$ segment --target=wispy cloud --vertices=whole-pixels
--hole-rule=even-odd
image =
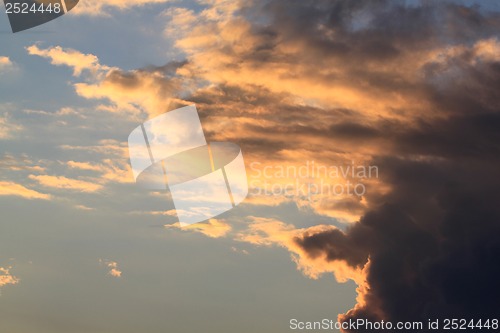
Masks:
[[[87,99],[106,100],[111,103],[99,106],[101,110],[136,116],[143,111],[149,116],[166,112],[172,103],[177,100],[173,97],[179,93],[186,82],[182,83],[173,75],[180,64],[173,63],[166,66],[141,70],[126,71],[100,64],[99,60],[95,55],[82,53],[72,49],[64,49],[58,46],[41,49],[36,44],[26,48],[29,54],[49,58],[52,64],[60,66],[67,66],[73,69],[73,75],[79,77],[87,70],[90,74],[81,82],[74,83],[74,87],[77,94]]]
[[[21,132],[24,128],[24,127],[14,122],[11,117],[8,113],[2,113],[4,114],[0,114],[0,140],[3,140],[15,138],[15,135]]]
[[[0,157],[0,167],[4,170],[19,171],[42,172],[46,170],[46,166],[47,162],[45,161],[37,161],[30,159],[28,155],[24,154],[19,155],[15,155],[6,153]]]
[[[51,196],[26,187],[20,184],[8,181],[0,181],[0,196],[14,196],[21,197],[27,199],[35,199],[50,200]]]
[[[119,278],[122,277],[122,273],[123,273],[118,267],[118,263],[114,261],[99,259],[99,263],[109,269],[108,274],[110,276],[115,278]]]
[[[128,10],[143,6],[154,4],[158,4],[172,2],[176,0],[130,0],[126,1],[116,0],[104,0],[100,1],[81,1],[77,7],[76,6],[73,13],[81,15],[100,16],[107,16],[111,15],[110,13],[112,9],[123,10]]]
[[[93,182],[76,179],[73,179],[62,176],[36,175],[30,175],[29,179],[36,181],[43,186],[50,188],[65,190],[70,190],[86,192],[94,192],[98,191],[102,189],[102,185]]]
[[[95,55],[82,53],[72,49],[64,49],[58,46],[45,49],[38,48],[38,45],[32,45],[26,48],[26,49],[30,55],[36,55],[41,57],[50,59],[52,65],[64,65],[73,68],[73,76],[80,76],[84,70],[88,70],[94,73],[101,70],[110,69],[105,66],[100,65],[98,59]]]
[[[71,169],[79,170],[92,171],[96,173],[96,181],[100,184],[104,185],[110,182],[123,183],[132,183],[133,179],[131,176],[131,170],[129,164],[125,162],[115,161],[111,159],[105,159],[98,163],[68,161],[67,166]]]
[[[226,221],[218,219],[211,219],[206,222],[194,224],[186,226],[182,226],[178,223],[170,225],[165,225],[165,228],[170,229],[175,229],[175,228],[187,231],[192,231],[204,234],[206,236],[213,238],[220,238],[225,236],[229,234],[232,229],[231,225],[226,222]]]
[[[4,56],[0,56],[0,73],[4,73],[13,71],[17,69],[17,67],[13,61],[8,57]]]

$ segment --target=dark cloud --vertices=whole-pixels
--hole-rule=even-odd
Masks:
[[[373,157],[373,164],[378,166],[384,183],[392,189],[388,194],[368,194],[372,209],[347,231],[331,230],[301,235],[294,240],[311,258],[325,257],[327,261],[343,260],[353,267],[362,267],[369,261],[367,276],[368,290],[365,301],[345,315],[343,319],[354,318],[384,319],[393,321],[424,320],[435,318],[493,318],[500,313],[500,289],[496,281],[500,273],[500,119],[500,69],[498,54],[483,55],[475,43],[489,39],[494,45],[500,22],[499,14],[481,10],[480,5],[466,6],[449,2],[426,2],[422,5],[407,6],[398,1],[268,1],[260,8],[269,20],[265,29],[254,29],[266,46],[255,51],[254,61],[269,61],[260,51],[270,55],[280,42],[291,42],[302,45],[301,62],[319,69],[332,58],[341,59],[347,68],[346,73],[353,73],[352,83],[358,84],[362,81],[389,93],[396,90],[403,94],[422,97],[429,107],[426,114],[413,114],[412,119],[363,121],[359,122],[344,118],[321,123],[327,127],[301,126],[290,121],[274,128],[274,132],[306,133],[327,138],[325,142],[335,144],[335,140],[387,143],[386,150],[381,147]],[[453,48],[459,44],[464,46],[441,61],[429,61],[423,68],[420,76],[410,81],[397,73],[397,59],[410,53],[435,48]],[[390,71],[378,72],[369,66],[375,63],[394,68],[394,75]],[[264,128],[254,125],[252,133],[264,132]],[[247,8],[247,15],[257,12],[254,8]]]
[[[329,262],[344,261],[353,268],[366,267],[367,289],[361,302],[342,318],[381,319],[395,321],[425,321],[438,317],[487,319],[500,313],[500,289],[498,285],[500,249],[500,70],[497,40],[500,16],[476,6],[466,6],[451,2],[423,2],[412,6],[400,1],[256,1],[239,12],[253,27],[243,35],[251,39],[250,47],[240,48],[240,43],[232,41],[215,45],[231,60],[214,67],[215,71],[233,68],[284,70],[278,79],[304,78],[303,84],[317,82],[333,92],[338,87],[355,88],[353,94],[369,91],[385,103],[385,114],[333,105],[329,108],[304,101],[307,97],[297,100],[291,91],[280,92],[264,82],[260,85],[226,81],[195,91],[188,99],[198,106],[209,140],[233,139],[254,156],[275,157],[283,150],[308,150],[310,157],[328,151],[355,152],[371,146],[371,164],[379,167],[382,184],[391,190],[383,194],[370,190],[366,198],[370,209],[360,220],[346,231],[334,230],[307,232],[293,240],[311,259],[324,258]],[[107,79],[123,87],[131,85],[143,74],[139,71],[130,74],[112,72]],[[168,75],[193,63],[187,62],[144,70]],[[359,203],[345,201],[344,208],[359,211]],[[390,103],[406,99],[399,109]],[[176,90],[166,83],[165,90]],[[328,203],[338,208],[343,203]]]
[[[369,212],[356,224],[344,233],[336,230],[302,236],[295,241],[313,258],[324,256],[328,261],[343,260],[353,267],[362,267],[370,257],[367,281],[370,290],[365,297],[366,304],[348,313],[343,319],[354,318],[382,319],[396,321],[426,321],[431,318],[494,318],[499,312],[500,289],[496,281],[500,272],[498,261],[500,253],[500,203],[498,162],[489,164],[487,160],[471,161],[467,164],[450,161],[438,163],[391,158],[377,161],[387,182],[393,186],[393,191],[388,195],[373,200],[380,201],[378,207]]]

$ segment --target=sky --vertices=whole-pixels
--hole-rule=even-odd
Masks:
[[[500,6],[495,1],[408,1],[152,0],[81,0],[77,7],[62,17],[35,28],[13,35],[6,14],[0,17],[0,332],[18,333],[237,332],[290,332],[289,320],[315,321],[327,318],[343,322],[359,318],[375,321],[424,321],[437,318],[493,319],[499,312],[500,202],[500,134]],[[169,192],[147,191],[135,184],[127,148],[128,135],[143,122],[169,111],[195,103],[208,142],[231,142],[241,146],[251,192],[245,201],[230,211],[202,223],[181,228]],[[349,185],[357,186],[358,192],[348,191]]]

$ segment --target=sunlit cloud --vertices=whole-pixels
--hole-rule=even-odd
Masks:
[[[11,72],[17,69],[17,67],[15,63],[8,57],[4,56],[0,56],[0,73],[4,73]]]
[[[58,46],[45,49],[40,49],[37,44],[27,47],[26,49],[30,55],[36,55],[41,57],[50,59],[51,64],[59,66],[64,65],[73,68],[73,76],[80,76],[85,69],[94,73],[100,71],[109,69],[108,67],[100,65],[98,59],[95,55],[82,53],[72,49],[64,49]]]
[[[84,205],[75,205],[75,208],[79,210],[86,211],[92,211],[95,209]]]
[[[7,153],[0,157],[0,166],[3,170],[16,171],[44,172],[46,169],[46,165],[47,165],[46,161],[36,161],[32,160],[29,156],[25,154],[19,155],[15,155]]]
[[[346,248],[347,243],[341,240],[347,235],[335,227],[330,225],[320,225],[308,228],[298,229],[294,226],[272,218],[254,217],[250,217],[248,228],[237,234],[235,239],[238,241],[252,244],[258,246],[276,246],[284,248],[290,252],[292,261],[296,263],[297,267],[306,276],[313,279],[317,279],[322,275],[326,273],[332,273],[338,282],[343,283],[350,281],[354,281],[357,285],[357,306],[363,306],[365,303],[365,297],[369,287],[367,281],[367,274],[370,262],[368,257],[362,255],[362,251],[354,248],[350,249]],[[323,251],[314,252],[307,249],[301,244],[305,238],[311,238],[325,233],[338,234],[338,244],[332,243],[330,251],[337,254],[337,258],[330,257]]]
[[[137,7],[140,7],[153,4],[159,4],[171,2],[175,2],[175,0],[130,0],[126,1],[118,0],[104,0],[100,1],[80,1],[79,5],[73,10],[75,14],[83,15],[98,16],[107,16],[111,15],[111,11],[115,9],[123,11],[126,10],[137,9]]]
[[[116,278],[121,278],[123,273],[118,267],[118,263],[114,261],[99,259],[99,263],[104,266],[109,270],[108,273],[109,276]]]
[[[240,253],[246,255],[250,255],[250,252],[249,251],[244,249],[240,249],[236,247],[232,246],[234,247],[231,247],[231,250],[236,253]]]
[[[29,179],[36,181],[41,185],[45,187],[59,189],[64,190],[68,190],[86,192],[94,192],[98,191],[102,189],[102,185],[93,182],[76,179],[73,179],[62,176],[36,175],[30,175]]]
[[[113,104],[101,108],[105,110],[122,114],[126,113],[137,114],[144,112],[150,116],[160,114],[169,110],[169,105],[173,102],[172,97],[179,88],[179,83],[175,79],[170,80],[165,77],[165,75],[159,72],[137,71],[132,71],[128,72],[117,70],[112,70],[107,72],[103,79],[92,83],[75,83],[75,89],[79,96],[89,99],[101,99],[108,100]]]
[[[42,110],[37,110],[27,109],[23,110],[23,112],[29,115],[34,115],[47,116],[54,117],[75,116],[83,119],[86,117],[83,113],[82,111],[69,107],[64,107],[55,112],[50,112]]]
[[[173,97],[178,94],[187,82],[182,83],[172,75],[178,65],[174,64],[167,66],[143,70],[126,71],[100,64],[99,60],[95,55],[82,53],[76,50],[63,48],[58,46],[41,49],[36,44],[26,48],[28,53],[50,59],[51,63],[58,66],[67,66],[73,69],[73,75],[80,78],[85,70],[91,74],[82,82],[73,83],[77,94],[87,99],[105,100],[110,103],[100,105],[98,109],[137,117],[142,111],[150,116],[160,114],[169,110],[169,106],[178,99]]]
[[[26,199],[35,199],[50,200],[51,196],[26,187],[20,184],[8,181],[0,181],[0,196],[15,196],[20,197]]]
[[[498,66],[500,50],[497,34],[499,16],[483,14],[476,8],[453,4],[408,6],[392,2],[315,2],[287,1],[252,2],[251,8],[240,1],[200,1],[201,9],[177,7],[168,9],[160,15],[166,19],[164,36],[175,39],[175,46],[186,55],[186,61],[129,71],[101,65],[97,57],[58,47],[42,49],[35,45],[27,49],[32,54],[48,58],[53,64],[69,66],[78,80],[73,86],[80,97],[100,102],[99,110],[143,119],[167,111],[188,100],[197,104],[209,141],[234,141],[241,146],[247,161],[259,162],[258,172],[273,166],[298,167],[310,160],[332,167],[356,162],[361,165],[373,163],[380,168],[380,178],[362,180],[369,186],[366,195],[359,196],[320,194],[313,197],[252,195],[246,202],[255,206],[276,206],[287,201],[351,224],[345,231],[330,225],[297,228],[276,218],[250,217],[248,227],[236,232],[237,241],[256,246],[277,246],[287,250],[300,271],[312,279],[331,272],[339,282],[353,280],[358,286],[358,304],[344,316],[401,319],[433,309],[451,310],[458,308],[471,309],[467,299],[444,299],[448,295],[455,295],[462,284],[485,294],[482,284],[491,289],[495,256],[498,214],[496,173],[498,169]],[[126,144],[117,140],[92,145],[60,146],[64,151],[84,151],[126,157]],[[206,223],[183,229],[201,233],[214,238],[231,236],[232,227],[227,221],[211,220]],[[107,163],[89,163],[73,159],[67,163],[68,169],[110,174]],[[267,179],[281,188],[298,177],[257,177],[257,186]],[[338,185],[354,177],[324,177],[328,185]],[[477,310],[490,311],[492,305],[472,299]],[[175,211],[143,213],[175,217]],[[466,279],[477,274],[486,282],[480,284]],[[372,16],[361,24],[359,18],[367,12]],[[442,282],[460,278],[459,283],[450,285]],[[452,273],[467,267],[465,276]],[[48,183],[57,182],[57,177],[44,179]],[[106,7],[97,3],[94,13]],[[75,63],[69,58],[73,55],[82,61]]]
[[[14,122],[13,121],[11,117],[8,113],[2,113],[4,114],[0,114],[0,140],[3,140],[15,138],[15,135],[21,132],[24,128],[24,127]]]
[[[9,285],[15,285],[19,283],[20,282],[19,278],[18,278],[10,273],[11,268],[13,267],[8,267],[6,268],[0,267],[0,288]],[[1,294],[1,289],[0,290],[0,296]]]
[[[67,161],[67,165],[70,169],[79,170],[92,171],[96,172],[96,176],[98,182],[103,185],[110,182],[123,183],[132,183],[133,179],[131,176],[132,172],[129,165],[126,161],[118,161],[110,159],[104,159],[98,163],[81,162],[71,161]]]
[[[247,229],[243,230],[236,236],[236,240],[260,246],[277,246],[282,247],[291,252],[293,261],[297,263],[299,269],[303,271],[306,275],[314,279],[318,278],[325,273],[334,273],[339,282],[345,282],[350,279],[360,282],[360,273],[365,264],[362,264],[358,267],[351,267],[342,259],[331,261],[322,256],[312,257],[301,247],[297,241],[306,235],[309,236],[327,231],[332,231],[341,234],[343,233],[335,227],[330,225],[320,225],[304,229],[297,229],[294,226],[272,218],[250,217],[250,223]]]
[[[192,231],[196,232],[201,233],[211,238],[218,238],[225,237],[232,229],[231,225],[225,221],[220,219],[211,219],[206,222],[202,223],[198,223],[185,226],[181,226],[179,222],[171,225],[165,225],[165,228],[170,229],[175,229],[175,228],[187,231]]]
[[[116,140],[100,140],[93,145],[85,145],[80,146],[76,145],[61,145],[60,148],[64,150],[70,151],[83,152],[94,153],[99,154],[105,156],[116,158],[128,158],[128,150],[125,142],[120,142]]]

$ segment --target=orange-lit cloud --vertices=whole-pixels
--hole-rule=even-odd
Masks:
[[[93,83],[79,83],[75,84],[75,90],[81,96],[88,99],[108,99],[113,104],[102,109],[114,112],[138,114],[142,111],[146,112],[149,116],[163,113],[169,110],[169,106],[172,102],[172,96],[179,87],[176,80],[166,80],[162,73],[154,72],[138,71],[124,72],[117,70],[112,70],[107,72],[104,78],[100,81]]]
[[[248,228],[237,235],[239,241],[259,246],[278,246],[287,249],[300,270],[313,279],[330,272],[341,282],[352,280],[358,285],[358,304],[343,318],[407,319],[417,315],[454,313],[456,309],[482,316],[498,313],[496,262],[498,258],[498,168],[499,89],[498,70],[500,49],[497,35],[499,24],[498,13],[488,14],[478,7],[459,5],[455,3],[408,5],[391,2],[352,1],[287,2],[274,0],[255,2],[209,0],[201,2],[203,9],[171,8],[161,14],[167,21],[163,36],[175,39],[175,46],[186,55],[186,61],[131,71],[102,66],[96,58],[83,54],[75,54],[83,63],[72,63],[67,56],[76,52],[55,48],[41,50],[34,45],[32,52],[50,59],[53,63],[70,66],[76,76],[88,68],[94,75],[75,84],[75,91],[84,98],[103,101],[99,109],[143,118],[167,111],[186,99],[197,104],[209,141],[235,141],[241,146],[247,161],[260,162],[259,171],[268,166],[296,167],[310,160],[329,166],[345,165],[354,161],[360,165],[373,163],[380,168],[380,178],[364,180],[370,188],[363,197],[320,195],[305,199],[299,196],[253,196],[246,202],[258,205],[275,205],[288,200],[297,202],[300,207],[311,206],[319,213],[352,223],[345,232],[327,224],[301,229],[278,220],[253,217]],[[123,141],[87,147],[62,147],[66,149],[101,151],[112,150],[126,156]],[[222,226],[220,233],[209,223],[193,230],[214,238],[229,235],[230,227]],[[297,177],[256,177],[261,182],[268,179],[281,187]],[[324,177],[330,186],[345,182],[350,177]],[[91,171],[92,165],[72,163],[70,167]],[[151,214],[175,215],[172,211]]]
[[[0,181],[0,196],[16,196],[21,197],[27,199],[36,199],[48,200],[52,197],[47,194],[41,193],[37,191],[27,188],[23,185],[12,182]]]
[[[339,282],[345,282],[348,280],[353,280],[358,283],[362,283],[364,278],[362,271],[363,265],[358,268],[349,266],[344,260],[339,260],[329,261],[325,256],[312,257],[298,244],[297,240],[305,236],[309,236],[323,232],[335,230],[341,233],[336,227],[328,225],[320,225],[305,229],[298,229],[293,226],[271,218],[251,217],[251,222],[248,228],[237,235],[236,239],[240,241],[250,243],[259,246],[279,246],[284,248],[291,252],[293,261],[297,263],[299,269],[303,271],[307,276],[316,279],[325,273],[333,273]]]
[[[320,70],[317,60],[320,56],[314,48],[309,47],[303,39],[266,34],[265,30],[261,33],[241,14],[237,10],[244,6],[241,2],[210,1],[207,9],[197,13],[183,7],[170,9],[167,14],[170,20],[165,31],[170,36],[174,30],[178,36],[175,45],[188,55],[188,64],[179,69],[178,73],[187,77],[192,76],[201,77],[213,83],[239,85],[253,85],[266,88],[275,93],[290,93],[305,102],[310,101],[324,107],[328,106],[365,111],[365,116],[373,117],[381,115],[402,118],[390,111],[396,108],[417,104],[418,90],[411,96],[402,97],[396,92],[384,91],[384,95],[376,86],[360,85],[352,79],[350,73],[359,64],[350,62],[344,57],[322,57]],[[426,58],[428,49],[401,56],[397,61],[400,66],[385,66],[366,57],[363,69],[370,75],[371,70],[388,76],[410,78],[418,72],[423,62],[417,57]],[[326,34],[331,33],[333,38],[334,31],[323,31],[317,33]]]
[[[99,64],[99,60],[95,55],[89,54],[84,54],[78,51],[71,49],[64,49],[58,46],[45,49],[40,49],[37,45],[33,45],[26,48],[26,49],[30,55],[35,55],[50,59],[52,65],[64,65],[73,68],[73,74],[77,76],[81,75],[84,70],[88,70],[94,72],[94,73],[100,70],[106,70],[108,68]]]
[[[109,269],[108,274],[110,276],[115,278],[119,278],[122,277],[123,272],[118,268],[118,263],[114,261],[99,259],[99,263],[102,265],[103,265]]]
[[[1,288],[8,285],[14,285],[18,284],[20,280],[16,277],[11,274],[9,270],[13,267],[8,267],[6,268],[0,267],[0,288]]]
[[[46,170],[46,161],[34,161],[25,154],[19,156],[6,153],[0,159],[0,168],[3,168],[4,170],[19,171],[25,170],[32,172],[42,172]]]
[[[165,228],[177,228],[182,230],[198,232],[212,238],[218,238],[226,236],[232,229],[231,225],[229,225],[226,221],[218,219],[211,219],[204,223],[199,223],[186,226],[182,226],[178,223],[171,225],[165,225]]]
[[[41,49],[35,44],[27,48],[28,53],[50,59],[52,64],[68,66],[73,69],[73,75],[78,77],[85,71],[89,71],[90,75],[85,82],[74,83],[74,87],[77,94],[88,99],[107,100],[111,104],[104,104],[98,107],[102,110],[124,114],[128,114],[137,117],[141,112],[145,112],[149,116],[163,113],[169,110],[171,103],[177,101],[174,97],[186,82],[182,83],[176,78],[167,76],[165,71],[172,71],[176,69],[160,68],[152,70],[123,71],[119,69],[100,64],[99,60],[95,55],[82,53],[72,49],[64,49],[58,46]]]
[[[94,192],[98,191],[102,189],[102,185],[87,181],[77,179],[73,179],[62,176],[36,175],[30,175],[29,179],[36,181],[40,184],[46,187],[67,190],[71,190],[85,192]]]
[[[114,158],[128,158],[128,150],[126,142],[120,142],[116,140],[100,140],[94,145],[79,146],[75,145],[61,145],[60,148],[68,151],[89,152],[94,153],[101,154],[105,156],[110,156]]]
[[[98,163],[67,161],[67,166],[71,169],[83,170],[90,171],[94,171],[98,175],[97,182],[103,185],[109,182],[124,183],[132,183],[133,179],[131,176],[131,170],[129,164],[125,161],[119,160],[105,159]]]
[[[41,110],[37,110],[27,109],[23,110],[25,114],[31,115],[35,115],[50,116],[54,117],[67,116],[75,116],[81,118],[85,118],[84,114],[78,110],[70,107],[64,107],[55,112],[49,112]]]
[[[0,56],[0,73],[12,71],[16,69],[16,66],[9,57],[4,56]]]
[[[169,3],[174,0],[130,0],[126,1],[116,0],[103,0],[101,1],[80,1],[79,5],[73,10],[75,14],[83,15],[100,16],[108,16],[111,14],[109,12],[111,9],[126,10],[151,4]]]
[[[339,244],[331,244],[332,249],[335,253],[334,247],[338,246],[337,252],[342,253],[337,260],[330,258],[323,252],[315,253],[307,250],[301,243],[304,239],[325,233],[337,233],[340,240],[345,234],[334,226],[326,225],[320,225],[304,229],[298,229],[293,226],[271,218],[251,217],[251,222],[248,228],[242,231],[237,235],[236,240],[249,243],[258,246],[278,246],[284,248],[290,252],[292,260],[297,264],[297,268],[310,278],[315,279],[326,273],[332,273],[338,282],[343,283],[351,280],[357,284],[357,307],[361,307],[365,305],[365,300],[369,287],[367,281],[367,274],[370,262],[368,258],[365,260],[360,260],[358,264],[354,264],[347,259],[354,254],[341,248],[345,245]]]

